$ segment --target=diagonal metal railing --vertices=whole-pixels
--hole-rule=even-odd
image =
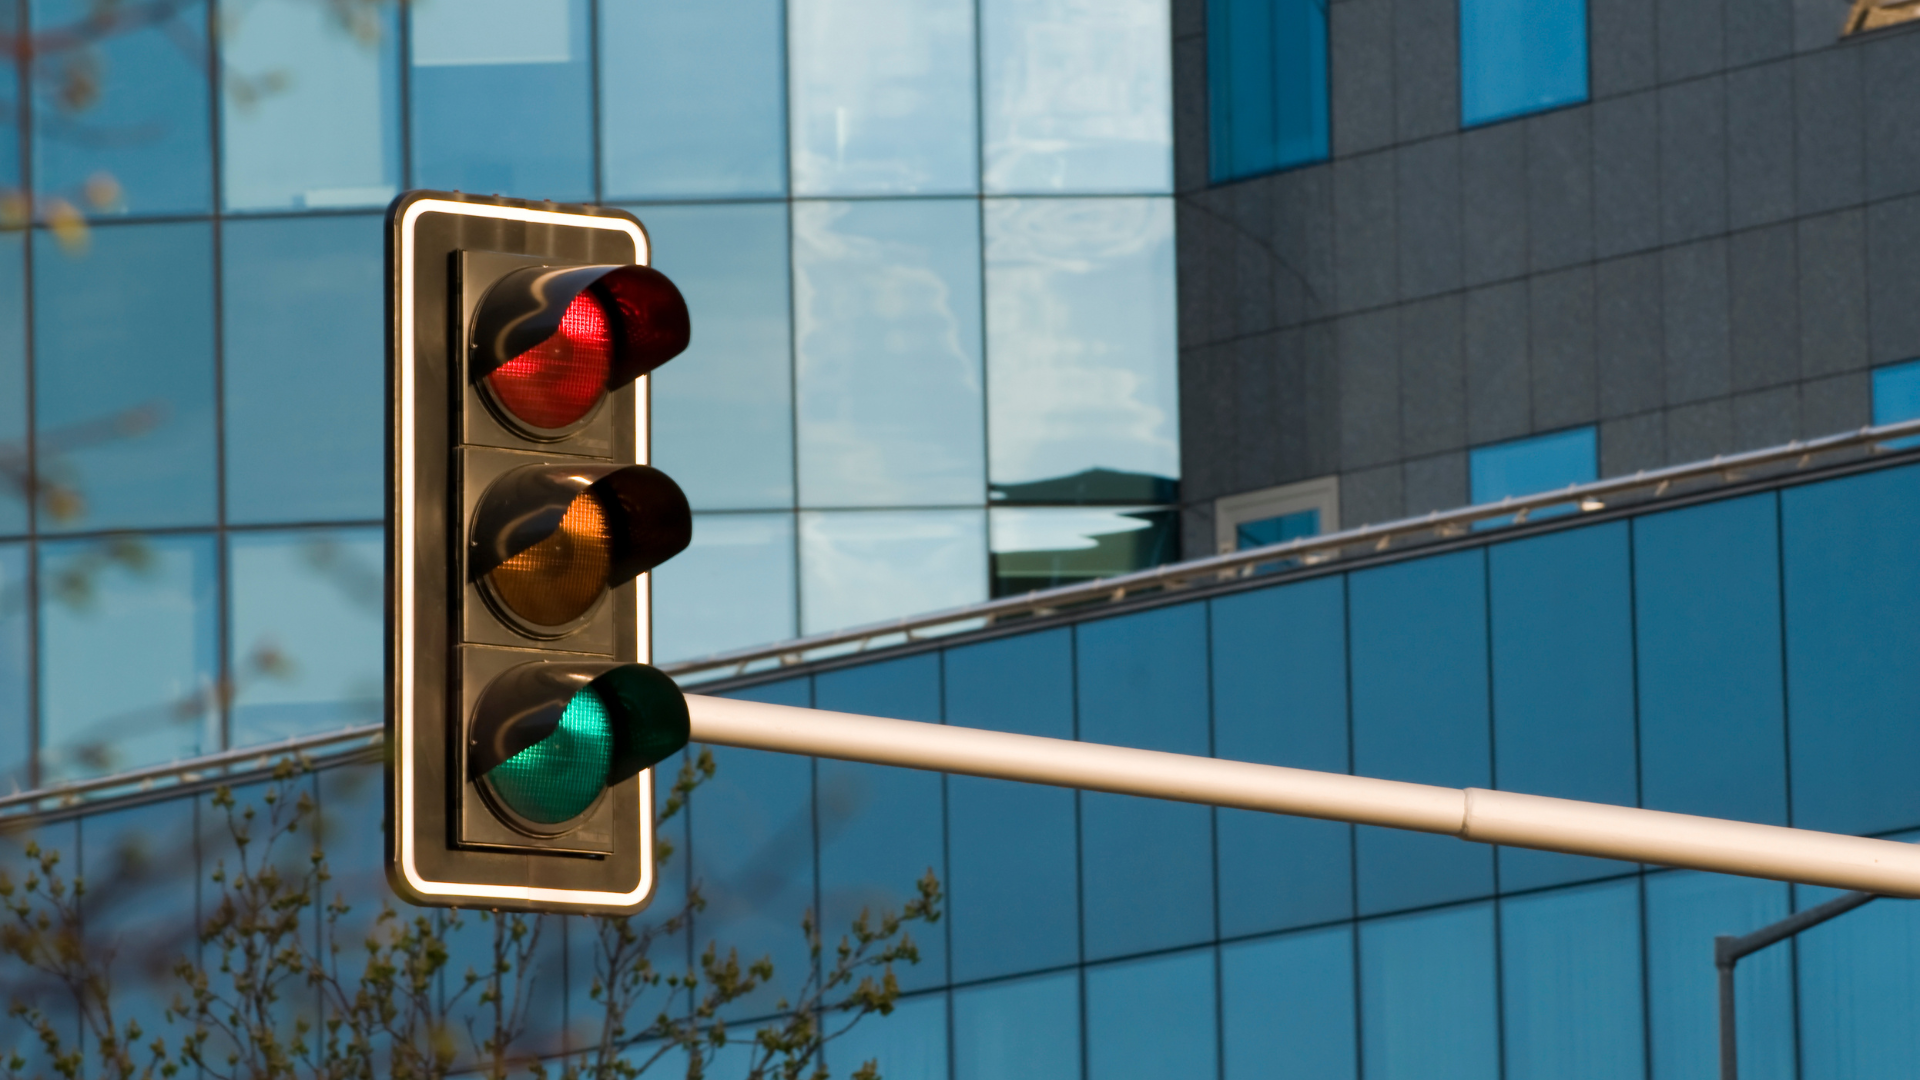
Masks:
[[[1007,620],[1052,615],[1066,608],[1117,602],[1146,593],[1251,575],[1262,565],[1289,561],[1310,565],[1352,554],[1374,554],[1421,537],[1448,538],[1464,535],[1477,524],[1510,517],[1516,525],[1539,513],[1567,507],[1576,512],[1596,512],[1631,497],[1659,498],[1684,485],[1740,482],[1768,469],[1795,471],[1823,464],[1842,453],[1879,454],[1901,439],[1920,438],[1920,418],[1655,470],[1648,470],[1531,495],[1422,515],[1157,567],[1128,574],[664,664],[661,669],[683,682],[729,677],[971,629]]]
[[[1413,517],[1158,567],[1135,573],[663,665],[663,670],[688,683],[792,665],[992,624],[1122,601],[1129,597],[1249,576],[1262,566],[1284,561],[1311,565],[1354,554],[1373,554],[1422,538],[1462,537],[1477,524],[1510,517],[1516,525],[1541,512],[1567,506],[1574,512],[1597,512],[1631,497],[1659,498],[1679,489],[1755,479],[1768,469],[1789,473],[1828,463],[1841,454],[1885,453],[1901,440],[1920,439],[1920,420],[1912,420],[1588,483],[1539,494]],[[384,742],[384,725],[377,722],[0,796],[0,827],[22,824],[85,805],[151,797],[172,788],[185,789],[264,778],[282,761],[293,757],[317,767],[378,756]]]

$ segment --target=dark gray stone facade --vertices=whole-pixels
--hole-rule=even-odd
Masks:
[[[1329,474],[1340,475],[1343,524],[1357,525],[1466,503],[1469,447],[1577,425],[1598,424],[1602,476],[1856,428],[1870,421],[1870,368],[1920,355],[1920,23],[1841,40],[1845,0],[1590,0],[1590,102],[1465,131],[1459,128],[1456,0],[1331,0],[1332,161],[1219,186],[1208,184],[1204,0],[1174,0],[1184,544],[1189,558],[1212,551],[1214,498]]]

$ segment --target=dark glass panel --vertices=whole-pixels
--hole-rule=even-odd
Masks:
[[[954,991],[953,999],[954,1069],[956,1080],[1078,1080],[1081,1076],[1081,974],[1077,970]]]
[[[1790,489],[1782,493],[1793,820],[1797,826],[1827,831],[1871,833],[1920,825],[1920,677],[1920,475],[1920,467],[1909,466]]]
[[[1491,902],[1361,923],[1360,931],[1361,1052],[1367,1080],[1480,1080],[1501,1075],[1494,909]]]
[[[1111,957],[1210,939],[1214,933],[1211,811],[1207,807],[1097,793],[1081,795],[1084,945],[1087,958]],[[1189,604],[1083,624],[1076,629],[1079,737],[1086,741],[1198,755],[1208,754],[1206,608]]]
[[[793,999],[809,973],[809,959],[800,921],[805,910],[817,909],[812,760],[794,755],[713,747],[717,773],[691,799],[691,876],[699,883],[707,905],[694,921],[694,948],[700,950],[717,941],[721,956],[736,948],[743,965],[766,955],[773,960],[776,975],[770,984],[734,1003],[730,1018],[770,1015],[779,999]],[[798,679],[735,691],[727,696],[804,707],[812,705],[809,680]]]
[[[1468,127],[1587,100],[1588,94],[1587,6],[1584,0],[1557,0],[1544,4],[1513,0],[1462,0],[1459,10],[1462,123]]]
[[[33,787],[29,770],[32,747],[31,703],[30,694],[30,591],[28,549],[24,543],[0,544],[0,787],[9,792]]]
[[[1086,970],[1087,1080],[1162,1080],[1169,1077],[1208,1077],[1216,1075],[1218,1056],[1215,953],[1212,947],[1142,960],[1092,967]]]
[[[1746,934],[1787,916],[1789,887],[1781,883],[1702,873],[1659,873],[1646,877],[1646,947],[1650,1058],[1653,1080],[1688,1080],[1718,1076],[1718,983],[1711,942],[1719,934]],[[1781,944],[1742,958],[1736,969],[1740,1074],[1747,1080],[1793,1080],[1795,1059],[1791,945]]]
[[[1212,180],[1220,182],[1328,158],[1330,145],[1327,8],[1324,0],[1226,0],[1208,5],[1208,105]]]
[[[1515,1080],[1579,1077],[1583,1080],[1638,1080],[1645,1076],[1639,881],[1627,880],[1502,900],[1500,927],[1506,1076]]]
[[[81,904],[83,944],[96,962],[110,962],[113,1021],[125,1030],[134,1023],[145,1033],[141,1046],[155,1037],[166,1037],[170,1046],[177,1045],[179,1027],[167,1023],[166,1011],[183,995],[175,964],[200,952],[201,963],[218,964],[218,946],[200,951],[198,909],[218,903],[219,886],[208,883],[204,900],[199,895],[200,854],[195,845],[196,799],[176,798],[133,808],[89,815],[81,820],[80,850],[62,864],[63,873],[83,876],[86,888]],[[296,858],[310,849],[301,836],[282,846],[299,848]]]
[[[26,368],[26,307],[24,238],[17,233],[0,233],[0,535],[27,533],[27,506],[30,487],[27,471],[27,422],[30,399],[27,393]],[[0,196],[8,183],[0,178]]]
[[[1267,938],[1221,948],[1221,985],[1225,1080],[1264,1080],[1275,1075],[1312,1077],[1316,1080],[1356,1080],[1358,1074],[1354,972],[1354,930],[1346,925]]]
[[[1796,938],[1801,1080],[1850,1080],[1854,1078],[1905,1075],[1920,1061],[1920,1013],[1914,1009],[1914,956],[1920,952],[1920,905],[1883,898],[1807,931]],[[1796,887],[1796,907],[1801,911],[1841,895],[1837,890]],[[1917,838],[1909,835],[1899,838],[1911,842]]]
[[[1342,578],[1327,578],[1227,597],[1212,602],[1212,682],[1216,755],[1223,758],[1340,773],[1348,772],[1345,592]],[[1235,810],[1218,812],[1220,934],[1229,937],[1349,917],[1352,913],[1351,828],[1346,824]]]
[[[948,780],[948,836],[954,980],[971,980],[1074,963],[1080,958],[1075,798],[1068,789],[952,775]],[[948,651],[945,657],[946,717],[952,724],[1064,739],[1073,735],[1073,667],[1071,631],[1061,629],[1006,638]]]
[[[1776,824],[1786,824],[1786,786],[1782,696],[1780,582],[1775,495],[1765,494],[1639,518],[1634,522],[1636,631],[1639,678],[1642,801],[1649,808]]]
[[[1489,706],[1484,552],[1469,550],[1350,574],[1349,595],[1354,771],[1364,776],[1456,787],[1490,787]],[[1492,893],[1492,850],[1445,837],[1360,826],[1357,831],[1359,909],[1364,914],[1419,906]]]
[[[946,1080],[948,1073],[948,1007],[946,994],[938,992],[901,999],[889,1015],[869,1015],[850,1031],[830,1043],[825,1056],[832,1073],[849,1077],[869,1062],[874,1063],[880,1076],[890,1080]]]
[[[818,823],[822,926],[829,940],[837,940],[863,911],[897,911],[918,895],[914,884],[930,871],[944,883],[947,875],[943,832],[944,800],[942,776],[936,773],[822,759],[817,764],[816,819]],[[815,706],[821,709],[937,723],[941,718],[940,655],[927,654],[824,673],[815,678]],[[895,969],[901,985],[910,990],[943,984],[947,974],[945,927],[913,923],[907,930],[919,947],[921,963]]]
[[[1633,685],[1631,581],[1628,526],[1615,522],[1492,547],[1489,555],[1496,781],[1501,789],[1627,806],[1635,805],[1638,796]],[[1508,848],[1499,850],[1500,888],[1512,891],[1633,871],[1633,864]]]

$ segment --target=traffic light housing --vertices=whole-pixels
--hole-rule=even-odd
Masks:
[[[416,903],[523,910],[631,913],[647,904],[653,889],[651,767],[686,745],[686,701],[670,678],[650,666],[649,571],[690,543],[692,514],[672,478],[648,465],[648,373],[686,348],[690,335],[686,304],[669,279],[649,267],[648,237],[638,221],[622,211],[415,190],[399,197],[389,210],[388,876],[397,893]]]

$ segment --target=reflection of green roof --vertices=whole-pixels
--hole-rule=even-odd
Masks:
[[[1179,513],[1171,508],[1126,514],[1146,522],[1148,527],[1088,536],[1093,545],[1070,549],[992,552],[993,595],[997,597],[1124,574],[1178,559],[1176,529]]]
[[[1098,468],[1094,468],[1070,475],[1014,484],[990,484],[990,498],[996,503],[1041,504],[1162,504],[1178,502],[1178,480],[1166,477]]]

